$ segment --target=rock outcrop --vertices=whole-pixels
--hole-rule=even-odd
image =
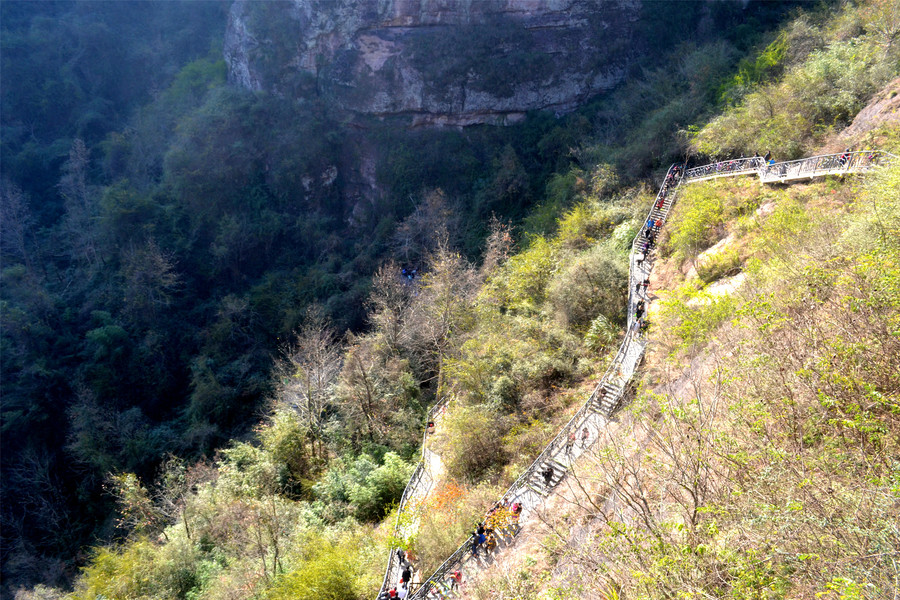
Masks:
[[[282,2],[234,1],[224,47],[231,82],[249,89],[299,97],[317,94],[339,109],[364,115],[408,115],[414,124],[460,125],[488,122],[503,123],[520,118],[534,108],[568,112],[587,98],[617,84],[624,76],[631,53],[631,44],[641,0],[604,1],[588,0],[290,0]]]

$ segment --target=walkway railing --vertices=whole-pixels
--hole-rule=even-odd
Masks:
[[[759,176],[764,183],[788,181],[828,175],[865,172],[878,165],[882,161],[894,155],[877,151],[856,151],[837,154],[817,156],[809,158],[766,165],[760,169]]]
[[[688,169],[683,177],[686,182],[694,182],[717,178],[741,175],[758,175],[763,183],[779,183],[830,175],[840,175],[867,172],[882,162],[896,158],[890,153],[866,150],[815,156],[803,159],[781,162],[766,162],[762,156],[721,161]]]
[[[525,511],[534,509],[565,476],[571,464],[599,438],[599,429],[619,406],[628,385],[642,359],[646,344],[641,330],[643,315],[638,313],[638,303],[646,299],[646,290],[642,297],[640,289],[652,270],[655,237],[666,221],[679,185],[723,177],[757,174],[763,183],[789,181],[828,175],[866,172],[882,162],[898,158],[891,154],[878,151],[863,151],[819,156],[779,163],[766,163],[763,157],[750,157],[718,162],[685,170],[676,165],[670,167],[648,216],[632,243],[629,258],[629,289],[626,333],[613,360],[587,400],[501,498],[500,503],[510,506],[518,502]],[[470,542],[465,542],[445,560],[419,588],[408,596],[410,600],[445,596],[444,582],[452,572],[466,570],[473,559]],[[425,453],[426,429],[422,458],[409,482],[401,500],[395,531],[399,531],[400,517],[410,498],[427,494],[432,482],[425,469]],[[399,561],[393,548],[381,592],[387,590],[393,575],[399,576]],[[577,448],[572,444],[578,430],[590,433]],[[440,401],[429,412],[429,421],[446,405]],[[540,483],[540,474],[553,470],[553,475]]]
[[[500,503],[510,507],[515,501],[525,505],[526,498],[541,494],[532,485],[533,477],[546,468],[547,463],[564,450],[569,441],[569,436],[584,427],[589,412],[595,407],[604,385],[620,372],[627,350],[636,336],[630,328],[613,361],[587,401],[560,431],[556,437],[546,446],[542,452],[508,489],[501,498]],[[455,571],[464,571],[468,562],[476,560],[473,555],[471,544],[467,541],[451,554],[419,588],[416,592],[409,596],[410,600],[428,598],[431,591],[442,583]]]
[[[697,181],[722,177],[757,173],[760,168],[766,165],[764,157],[755,157],[735,159],[713,163],[696,167],[686,170],[684,178],[689,181]]]

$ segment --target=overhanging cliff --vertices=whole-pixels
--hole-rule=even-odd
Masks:
[[[640,0],[596,1],[579,0],[293,0],[280,2],[234,1],[224,47],[231,83],[247,88],[300,98],[318,95],[339,109],[366,115],[409,115],[413,124],[461,125],[486,122],[501,123],[518,120],[529,110],[542,109],[567,112],[592,95],[616,85],[624,77],[630,57],[635,24],[641,5]]]

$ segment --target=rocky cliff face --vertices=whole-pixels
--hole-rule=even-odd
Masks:
[[[289,96],[319,95],[345,111],[370,115],[410,115],[413,123],[459,125],[517,120],[531,109],[570,110],[586,98],[618,83],[624,75],[641,0],[379,0],[290,0],[282,2],[234,1],[224,49],[232,83],[254,90],[262,89]]]

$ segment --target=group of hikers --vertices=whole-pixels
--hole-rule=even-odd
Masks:
[[[566,454],[570,454],[576,443],[577,437],[575,430],[569,432],[568,437],[565,448]],[[584,427],[581,432],[580,438],[582,447],[586,447],[590,434],[588,428]]]
[[[684,166],[676,165],[668,174],[664,181],[654,206],[656,214],[651,213],[643,228],[643,233],[639,242],[636,258],[637,268],[642,267],[647,256],[655,246],[658,234],[663,224],[663,217],[662,213],[670,192],[684,172]],[[637,284],[637,292],[643,285],[645,290],[649,283],[646,278]]]
[[[521,503],[504,500],[496,502],[473,532],[469,544],[472,558],[477,558],[481,549],[486,555],[496,549],[499,537],[504,535],[513,536],[519,532],[519,518],[523,508]],[[446,576],[445,583],[450,592],[458,590],[462,582],[462,572],[457,569]]]
[[[838,168],[848,168],[854,164],[854,151],[848,147],[841,154],[824,157],[812,157],[801,161],[797,161],[777,163],[768,149],[763,156],[755,152],[752,157],[746,158],[742,155],[738,158],[715,162],[690,169],[685,173],[688,178],[701,177],[764,168],[766,173],[773,172],[782,177],[786,176],[789,171],[793,172],[795,165],[800,164],[797,168],[801,171]],[[856,164],[867,166],[875,164],[878,158],[878,151],[867,150],[857,151]]]
[[[410,588],[413,572],[413,568],[408,553],[402,549],[397,548],[396,553],[401,571],[400,579],[397,585],[387,590],[382,591],[377,600],[404,599],[410,595]]]
[[[507,500],[496,502],[486,515],[484,520],[475,529],[470,539],[471,552],[473,557],[477,557],[479,548],[483,548],[487,553],[492,551],[497,547],[498,535],[504,534],[515,535],[519,530],[518,520],[522,510],[522,506],[519,502],[511,503]]]
[[[641,268],[648,255],[654,248],[663,223],[663,211],[670,192],[677,184],[679,180],[685,173],[684,165],[676,165],[666,176],[654,206],[656,215],[652,211],[643,227],[643,232],[638,244],[638,251],[635,258],[637,267]],[[647,322],[643,319],[646,307],[645,299],[640,297],[642,289],[645,297],[649,284],[649,278],[645,277],[635,284],[635,291],[638,297],[635,307],[635,327],[640,331],[645,331]]]
[[[859,164],[866,166],[872,165],[876,163],[878,158],[878,153],[879,152],[867,149],[859,152],[858,157]],[[837,159],[838,164],[842,167],[849,167],[852,161],[853,155],[853,151],[848,146],[844,151]]]
[[[636,257],[638,267],[641,267],[646,257],[656,244],[656,237],[663,224],[661,218],[653,219],[651,216],[646,223],[643,233],[643,238],[639,245],[639,251]],[[664,198],[660,198],[662,199],[664,203]]]
[[[471,536],[469,548],[473,557],[477,558],[480,550],[486,554],[491,552],[497,547],[499,536],[513,536],[519,532],[519,517],[523,508],[519,502],[512,502],[505,500],[496,502],[476,528]],[[409,553],[401,549],[397,549],[396,553],[400,566],[401,573],[399,583],[379,595],[378,600],[407,599],[411,593],[410,588],[413,571]],[[462,580],[462,574],[460,570],[454,570],[445,578],[446,588],[450,591],[458,590]]]
[[[869,166],[876,164],[879,155],[878,151],[864,150],[855,152],[848,146],[842,153],[835,155],[811,157],[803,160],[786,163],[778,163],[776,172],[778,176],[784,177],[791,173],[807,173],[811,171],[839,169],[849,169],[854,165]],[[768,160],[769,153],[766,154],[767,174],[775,164],[774,160]]]

